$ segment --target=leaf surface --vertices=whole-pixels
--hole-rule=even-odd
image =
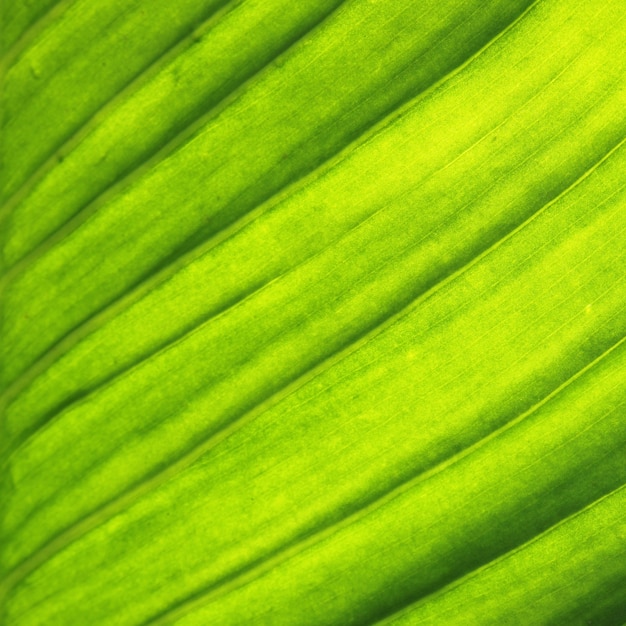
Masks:
[[[253,0],[160,2],[60,2],[3,7],[2,176],[0,406],[2,412],[0,561],[2,617],[7,626],[88,624],[303,624],[622,624],[626,619],[626,538],[623,485],[626,481],[626,6],[618,0],[515,0],[414,2]]]

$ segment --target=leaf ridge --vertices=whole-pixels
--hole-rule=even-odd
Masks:
[[[161,271],[154,274],[141,284],[125,293],[121,297],[86,320],[63,338],[36,362],[32,369],[25,371],[26,377],[21,377],[0,396],[0,408],[5,407],[36,377],[38,373],[57,360],[83,338],[103,325],[127,308],[182,267],[243,229],[255,215],[257,211],[261,213],[267,209],[265,202],[249,214],[222,232],[223,236],[219,233],[194,249],[188,255],[183,255]],[[179,340],[200,326],[208,322],[214,316],[210,315],[198,323],[167,340],[155,350],[147,354],[138,361],[131,362],[128,366],[113,374],[91,389],[87,390],[76,399],[79,400],[148,359]],[[463,154],[484,140],[506,121],[505,119],[469,148],[465,150]],[[621,145],[621,141],[589,169],[591,171]],[[571,65],[572,61],[559,72],[548,84],[553,82]],[[233,302],[233,306],[253,293],[246,292],[240,299]],[[571,186],[584,179],[589,172],[587,170]],[[542,91],[538,91],[521,109],[539,95]],[[442,169],[450,165],[462,155],[458,155]],[[523,159],[522,163],[532,158],[532,154]],[[65,402],[59,408],[65,408]],[[224,308],[215,313],[222,313]],[[435,175],[431,174],[427,179]]]
[[[359,136],[305,175],[289,182],[265,200],[224,228],[197,243],[190,249],[184,244],[161,265],[129,287],[114,300],[90,316],[60,339],[0,394],[0,411],[42,372],[83,338],[120,313],[182,268],[235,234],[277,203],[281,198],[300,185],[306,185],[313,175],[322,176],[327,170],[341,162],[355,149],[366,144],[417,102],[427,97],[470,64],[525,17],[542,0],[533,0],[532,4],[469,58],[416,96],[389,113],[385,113],[378,118]],[[28,255],[10,269],[0,280],[0,295],[22,265],[37,260]],[[91,202],[100,204],[108,199],[100,196]],[[58,237],[58,241],[73,231],[73,227]],[[51,237],[45,241],[52,247],[56,242]],[[146,166],[154,165],[149,161]]]
[[[516,426],[552,400],[626,342],[626,336],[624,336],[529,409],[474,443],[432,467],[421,472],[391,489],[383,495],[361,507],[329,526],[297,540],[292,544],[270,553],[269,557],[244,568],[224,581],[218,583],[165,611],[160,615],[145,622],[143,626],[161,626],[171,623],[198,608],[238,588],[250,583],[291,558],[348,526],[352,525],[417,485],[444,471]],[[614,407],[612,413],[619,407]],[[434,590],[429,595],[438,591]]]
[[[369,626],[375,626],[379,624],[391,624],[406,611],[418,606],[430,598],[447,592],[460,586],[484,572],[507,560],[553,533],[563,526],[597,506],[606,500],[617,495],[626,489],[626,483],[601,496],[578,510],[555,523],[543,531],[538,532],[534,536],[508,551],[468,572],[431,592],[389,614],[373,622]]]
[[[65,237],[78,228],[113,195],[142,176],[150,168],[164,160],[187,143],[206,122],[215,117],[237,97],[242,89],[270,67],[274,61],[300,41],[305,38],[336,11],[346,0],[337,0],[336,4],[303,32],[284,45],[263,65],[236,83],[222,97],[177,130],[174,135],[159,142],[131,165],[122,169],[120,175],[100,191],[21,258],[10,266],[4,268],[4,276],[18,274]],[[8,213],[27,197],[36,184],[62,159],[72,152],[111,113],[127,101],[148,81],[169,63],[183,55],[191,43],[208,31],[226,15],[240,7],[245,0],[226,0],[225,4],[215,8],[214,12],[199,25],[191,30],[168,48],[107,101],[38,167],[21,187],[0,208],[0,220],[8,218]],[[0,290],[4,280],[0,277]],[[8,282],[11,278],[3,278]]]
[[[5,269],[4,276],[0,276],[0,293],[7,283],[61,240],[78,228],[95,212],[121,187],[141,177],[146,170],[165,159],[172,153],[184,145],[204,123],[217,115],[237,98],[241,89],[269,67],[276,59],[309,34],[338,9],[346,0],[339,0],[339,4],[310,27],[306,32],[277,53],[267,64],[234,88],[230,93],[182,130],[174,137],[121,177],[112,183],[84,206],[44,240],[12,266]],[[532,4],[467,59],[418,94],[411,97],[409,102],[413,102],[425,95],[457,73],[496,41],[515,24],[522,19],[539,0],[532,0]],[[392,111],[385,111],[370,122],[359,134],[340,149],[339,153],[355,144],[374,127],[385,121],[395,117],[398,110],[402,109],[407,102],[398,103]],[[49,157],[44,165],[50,167],[57,163],[59,155],[69,153],[65,143]],[[297,179],[304,177],[321,168],[337,154],[336,152],[312,170]],[[134,85],[142,76],[143,72],[123,88],[123,92]],[[174,260],[186,251],[188,246],[183,243],[179,252],[172,255]],[[67,143],[78,143],[84,136],[81,128],[77,134],[81,133],[81,137],[69,139]],[[21,198],[6,201],[7,209],[13,207]],[[295,181],[289,181],[271,196],[275,196]],[[86,124],[91,124],[95,117],[99,117],[94,123],[101,121],[98,110]],[[180,40],[165,52],[170,53],[181,44]],[[229,4],[233,2],[240,4],[244,0],[226,0]],[[185,37],[195,37],[198,28]],[[5,207],[0,206],[0,220]],[[397,74],[389,78],[391,82]],[[451,32],[462,25],[458,24]],[[108,107],[109,102],[102,106]],[[153,67],[149,66],[144,72]],[[195,240],[197,236],[190,238]]]
[[[9,452],[7,463],[14,453],[49,424],[62,414],[65,410],[77,403],[82,402],[113,382],[127,375],[142,365],[167,350],[209,323],[250,299],[276,281],[293,272],[306,263],[311,261],[320,256],[328,249],[342,240],[387,208],[383,207],[376,210],[371,214],[352,227],[337,240],[332,241],[328,245],[311,256],[299,262],[281,274],[268,279],[264,282],[247,290],[238,297],[204,316],[197,322],[173,335],[160,344],[153,350],[130,362],[125,366],[91,387],[84,390],[79,394],[60,404],[57,409],[53,409],[44,417],[42,422],[25,433],[16,443],[16,448]],[[486,188],[484,192],[466,202],[441,225],[451,223],[456,215],[461,211],[482,198],[488,192]],[[431,230],[404,252],[410,251],[425,241],[435,231]],[[539,147],[521,161],[514,171],[533,158]],[[414,300],[434,285],[430,285],[411,296],[410,301]],[[481,142],[497,130],[505,122],[502,122],[483,137]],[[503,173],[495,179],[496,184],[510,174]],[[438,280],[443,280],[457,268],[453,267],[446,273]],[[611,154],[612,150],[601,158],[593,167]],[[5,408],[15,396],[13,395],[4,404]],[[2,399],[0,395],[0,409],[3,405]],[[622,142],[619,142],[615,148],[619,148]],[[400,199],[409,194],[408,190]],[[567,130],[562,130],[559,135],[563,134]],[[107,306],[103,313],[109,311]],[[79,325],[78,332],[83,327]],[[120,305],[124,299],[118,301]],[[594,102],[589,107],[594,107]]]
[[[140,88],[145,80],[166,65],[175,57],[198,35],[199,31],[209,28],[227,12],[237,7],[244,0],[223,0],[224,4],[217,5],[209,16],[198,26],[193,27],[180,38],[161,52],[157,57],[134,76],[120,89],[103,102],[93,114],[71,134],[69,138],[56,147],[52,151],[29,175],[24,182],[0,207],[0,219],[5,219],[10,211],[22,200],[27,196],[39,180],[63,158],[75,148],[110,111]],[[13,266],[2,269],[7,273]],[[45,244],[46,238],[37,247]],[[35,247],[28,255],[36,251]],[[14,264],[21,263],[21,259]]]
[[[294,389],[289,384],[236,419],[212,434],[204,441],[192,448],[182,457],[174,461],[163,470],[166,477],[161,480],[157,480],[161,474],[157,473],[148,476],[137,483],[142,492],[130,502],[133,502],[151,489],[148,485],[154,478],[156,482],[155,488],[180,471],[184,470],[200,456],[206,452],[214,448],[222,441],[245,426],[262,413],[301,387],[307,382],[324,372],[329,367],[355,350],[352,350],[345,355],[340,351],[313,367],[302,376],[293,378]],[[380,332],[371,332],[361,338],[364,343]],[[603,293],[589,304],[593,304],[604,295],[613,289],[609,286]],[[522,359],[523,355],[506,369],[509,370]],[[96,515],[101,509],[106,507],[109,503],[104,503],[103,507],[99,507],[95,510]],[[624,230],[611,237],[613,239],[619,238]],[[570,320],[576,319],[581,313],[577,313]],[[188,455],[194,457],[188,463]],[[565,326],[567,322],[563,322],[559,329]],[[577,266],[575,266],[569,270],[573,272]],[[398,321],[398,317],[394,317],[394,323]],[[552,336],[557,331],[553,331],[548,337]],[[132,492],[134,488],[130,487],[128,491]],[[109,502],[114,502],[118,499],[115,498]],[[616,313],[611,319],[617,316]],[[174,471],[174,466],[178,468]]]
[[[576,187],[603,163],[624,143],[626,139],[620,142],[569,187],[543,206],[531,216],[465,265],[439,282],[399,311],[386,318],[375,327],[364,333],[349,345],[326,358],[290,382],[277,392],[216,432],[162,469],[150,475],[117,497],[101,506],[59,534],[12,570],[0,585],[0,590],[6,585],[7,591],[40,565],[72,542],[101,524],[151,491],[188,467],[203,455],[275,404],[318,376],[333,365],[345,358],[404,317],[419,303],[429,298],[446,285],[455,280],[534,221],[552,205]],[[626,338],[619,340],[561,386],[566,386],[619,346]],[[561,391],[560,387],[547,398]]]
[[[269,201],[262,203],[251,212],[197,246],[187,253],[182,254],[157,272],[153,273],[140,283],[123,293],[119,298],[88,318],[65,336],[46,353],[44,353],[39,361],[33,364],[36,373],[27,374],[27,381],[19,379],[0,395],[0,407],[8,405],[38,374],[68,351],[82,339],[128,308],[160,284],[168,280],[174,273],[236,234],[257,217],[269,210],[287,193],[291,190],[291,186],[278,193]],[[502,122],[440,169],[428,176],[426,180],[430,179],[433,175],[447,168],[472,148],[482,142],[512,116],[511,114]],[[351,148],[347,151],[343,151],[326,166],[330,167],[343,160]],[[528,102],[532,101],[538,94],[535,94]],[[567,65],[559,74],[567,70]],[[62,348],[69,343],[67,350]],[[526,162],[532,155],[522,161]],[[556,80],[557,76],[548,83]],[[193,326],[192,331],[198,326]]]
[[[31,43],[37,39],[41,32],[42,32],[68,9],[77,0],[57,0],[48,10],[31,24],[27,28],[3,55],[0,61],[0,81],[6,73],[19,57]]]

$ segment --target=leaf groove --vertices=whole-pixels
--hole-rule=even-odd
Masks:
[[[42,32],[68,9],[77,0],[58,0],[46,12],[32,23],[11,46],[3,55],[0,61],[0,79],[2,79],[6,73],[19,57],[27,48]]]
[[[394,112],[381,115],[360,135],[338,153],[331,156],[307,175],[289,182],[237,220],[200,241],[194,241],[190,250],[186,243],[153,270],[141,277],[113,301],[97,311],[71,330],[27,369],[0,394],[0,412],[41,373],[82,339],[139,300],[182,268],[238,232],[271,207],[293,188],[308,182],[313,174],[323,177],[324,173],[345,159],[347,154],[358,147],[366,144],[393,121],[402,115],[405,108],[411,107],[418,101],[426,97],[471,63],[530,12],[539,0],[533,0],[532,4],[520,15],[467,60]],[[22,265],[21,262],[0,279],[0,294]],[[24,257],[23,262],[27,264],[35,260],[28,261],[29,257]],[[68,233],[58,234],[59,241]],[[155,164],[148,160],[146,168]],[[52,247],[56,241],[47,240]]]
[[[235,432],[253,420],[260,414],[316,377],[331,366],[347,357],[375,337],[404,317],[419,303],[429,298],[447,284],[455,280],[535,220],[559,199],[577,186],[614,153],[626,139],[616,146],[572,185],[538,210],[530,217],[458,270],[443,279],[413,302],[386,318],[375,327],[364,333],[350,345],[331,355],[290,382],[277,392],[235,420],[211,435],[205,440],[168,465],[163,469],[149,476],[114,499],[106,503],[58,535],[19,565],[5,577],[6,592],[12,588],[27,575],[69,544],[108,520],[114,515],[128,507],[146,494],[184,470],[199,458]],[[626,339],[622,338],[613,346],[609,348],[581,371],[585,371],[612,351]]]
[[[115,108],[119,102],[132,95],[143,83],[146,76],[150,76],[171,61],[171,57],[178,56],[180,48],[184,49],[187,44],[196,36],[197,31],[209,26],[231,8],[231,4],[240,4],[243,0],[223,0],[223,4],[216,6],[213,12],[198,26],[194,26],[170,46],[166,48],[151,62],[143,68],[124,85],[99,106],[82,125],[73,131],[70,137],[54,148],[50,154],[31,172],[24,182],[0,207],[0,219],[5,219],[10,211],[22,200],[27,196],[39,180],[63,158],[91,132],[92,128],[102,121],[111,109]],[[11,270],[11,266],[3,269],[5,274]],[[45,240],[38,245],[45,245]],[[50,237],[55,234],[51,232]]]
[[[484,446],[503,433],[513,428],[546,404],[623,344],[626,340],[626,335],[528,410],[486,436],[443,461],[396,486],[375,500],[367,503],[353,512],[329,526],[296,540],[293,545],[283,546],[267,558],[251,564],[233,575],[167,610],[161,614],[145,622],[143,626],[162,626],[170,624],[196,609],[226,594],[259,578],[269,571],[279,566],[289,559],[350,525],[356,523],[372,512],[384,506],[399,495],[411,489],[416,485],[440,473]],[[429,595],[438,591],[434,589]]]
[[[137,160],[121,170],[120,175],[52,232],[33,249],[12,265],[3,269],[4,273],[14,277],[43,255],[49,249],[77,229],[114,194],[139,178],[148,170],[185,145],[202,126],[232,102],[240,91],[274,62],[279,57],[314,30],[334,13],[345,0],[339,0],[332,10],[310,25],[308,29],[277,51],[267,63],[245,76],[206,110],[197,114],[176,131],[173,136],[169,134]],[[36,184],[63,158],[69,154],[113,111],[132,97],[145,83],[173,60],[185,54],[186,50],[198,37],[207,32],[226,15],[240,7],[245,0],[228,0],[222,5],[217,7],[211,15],[167,49],[106,102],[66,141],[47,158],[18,191],[0,207],[0,219],[26,198]]]

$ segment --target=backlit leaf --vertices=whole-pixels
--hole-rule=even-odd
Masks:
[[[2,130],[0,150],[0,412],[0,617],[7,626],[272,625],[609,625],[626,623],[626,4],[619,0],[99,0],[23,0],[2,4]]]

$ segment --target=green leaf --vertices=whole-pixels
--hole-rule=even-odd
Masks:
[[[2,5],[2,57],[0,402],[0,621],[8,626],[143,625],[304,625],[427,624],[620,625],[626,621],[626,115],[626,6],[621,0],[301,0],[101,0],[36,0]]]

